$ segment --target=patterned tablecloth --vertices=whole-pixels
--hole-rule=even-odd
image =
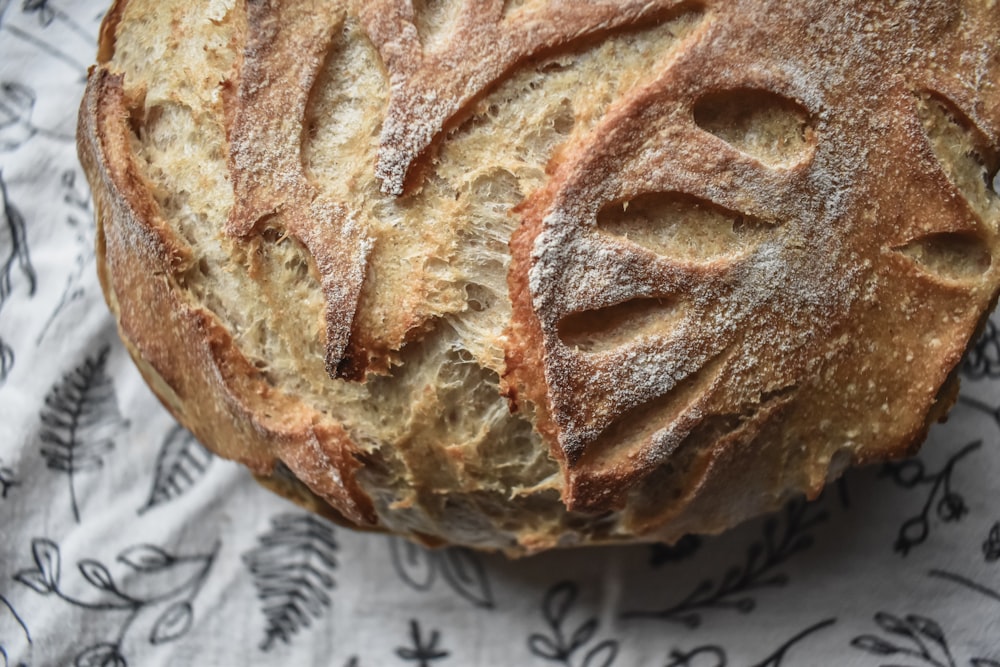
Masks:
[[[118,340],[95,278],[93,205],[74,152],[75,119],[105,0],[0,0],[0,665],[144,666],[149,665],[519,666],[632,667],[828,665],[960,667],[1000,667],[1000,336],[992,324],[962,367],[963,395],[947,424],[937,428],[917,459],[851,473],[814,503],[793,502],[782,511],[714,538],[688,538],[673,546],[605,548],[552,553],[515,562],[462,550],[425,551],[400,540],[336,528],[263,491],[239,466],[215,458],[169,417],[144,385]]]

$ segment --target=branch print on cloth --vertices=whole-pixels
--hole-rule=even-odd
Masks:
[[[929,486],[929,491],[919,514],[905,520],[900,526],[898,536],[894,546],[895,550],[904,556],[927,540],[930,532],[932,508],[940,520],[946,523],[960,521],[969,510],[963,496],[952,488],[952,477],[955,466],[965,457],[980,448],[982,441],[975,441],[966,445],[950,456],[948,460],[938,473],[928,473],[922,460],[915,458],[896,463],[888,463],[884,465],[881,474],[892,478],[895,483],[905,489],[912,489],[922,486]]]
[[[85,597],[66,592],[78,586],[65,587],[60,547],[46,538],[35,538],[31,547],[35,567],[19,571],[14,578],[41,595],[51,595],[73,606],[103,613],[120,612],[124,617],[114,638],[87,647],[78,653],[74,663],[75,667],[125,667],[128,663],[121,650],[127,633],[142,614],[155,611],[156,615],[148,635],[148,643],[157,645],[175,641],[187,633],[194,620],[193,601],[201,589],[215,560],[220,545],[216,544],[209,553],[191,556],[175,556],[156,546],[143,544],[127,548],[116,557],[123,575],[117,583],[108,567],[96,560],[84,559],[76,563],[79,574],[91,588]]]
[[[719,646],[711,645],[705,645],[688,652],[676,650],[671,653],[666,667],[729,667],[729,662],[726,650]],[[811,626],[800,632],[783,644],[770,655],[759,663],[755,663],[752,667],[782,667],[786,657],[796,645],[802,643],[806,638],[831,626],[835,623],[836,619],[827,619]],[[801,664],[789,662],[789,667],[794,664]]]
[[[972,667],[1000,667],[1000,660],[983,657],[970,657],[966,662],[956,657],[941,625],[935,619],[911,613],[901,618],[885,611],[876,613],[874,619],[880,630],[878,634],[861,635],[850,641],[853,647],[877,657],[883,665],[890,659],[895,665],[904,660],[906,664],[930,667],[958,667],[963,664]]]
[[[777,515],[770,517],[763,523],[763,538],[752,543],[747,550],[744,564],[730,567],[719,581],[708,579],[701,582],[680,602],[657,611],[628,611],[622,615],[622,619],[658,619],[682,624],[690,628],[697,628],[702,622],[704,613],[711,610],[732,609],[745,614],[756,608],[756,601],[751,592],[762,588],[783,587],[789,584],[788,575],[774,571],[796,554],[810,548],[815,541],[811,531],[829,518],[828,512],[802,500],[793,500],[784,509],[784,526]]]
[[[547,627],[544,632],[531,634],[528,639],[528,645],[532,654],[542,659],[568,667],[609,667],[613,665],[618,654],[619,644],[617,640],[593,641],[600,626],[597,617],[591,617],[574,627],[566,626],[579,593],[578,585],[570,581],[563,581],[549,589],[542,602],[542,614]]]

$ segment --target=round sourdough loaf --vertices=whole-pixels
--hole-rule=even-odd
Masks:
[[[521,554],[563,545],[676,539],[688,532],[716,532],[802,493],[813,495],[848,466],[910,454],[955,399],[954,368],[998,296],[1000,206],[995,183],[1000,145],[1000,9],[994,0],[342,0],[117,0],[107,14],[81,113],[78,147],[96,197],[100,280],[126,345],[151,387],[178,419],[215,452],[246,464],[265,485],[341,523],[408,535],[429,544],[454,543]]]

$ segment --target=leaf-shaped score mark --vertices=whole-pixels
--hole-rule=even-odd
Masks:
[[[455,548],[432,551],[401,538],[390,537],[389,542],[392,561],[395,570],[404,583],[418,591],[429,591],[436,580],[439,573],[450,588],[462,597],[478,607],[493,608],[494,602],[486,570],[480,557],[469,549]]]
[[[92,646],[86,649],[77,656],[74,662],[74,667],[127,667],[127,662],[120,652],[118,645],[109,643],[101,643]]]
[[[139,514],[143,514],[153,508],[172,501],[189,490],[207,471],[214,457],[204,446],[199,443],[189,431],[179,425],[174,425],[165,437],[155,464],[153,483],[149,497],[145,505],[139,509]]]
[[[31,123],[31,115],[35,105],[36,99],[35,93],[28,87],[18,83],[6,81],[0,83],[0,152],[14,151],[37,132]]]
[[[384,0],[361,3],[361,23],[381,55],[393,85],[381,133],[376,173],[386,194],[402,195],[415,160],[426,151],[470,101],[483,94],[511,68],[539,54],[567,50],[590,34],[624,30],[663,14],[680,4],[672,1],[622,0],[615,2],[566,2],[532,3],[513,10],[505,0],[466,0],[454,3],[415,3],[403,0]],[[427,30],[430,23],[436,23],[437,31]],[[431,15],[444,11],[440,19]]]
[[[173,641],[184,635],[190,628],[193,621],[193,611],[191,605],[188,601],[181,601],[170,606],[162,613],[153,626],[149,639],[152,644],[157,645]]]
[[[956,282],[974,280],[990,269],[992,258],[985,240],[974,235],[965,233],[936,233],[919,238],[895,249],[913,260],[922,270],[947,280]]]
[[[161,549],[151,545],[143,544],[128,548],[119,554],[118,560],[136,570],[142,572],[153,572],[168,568],[176,562],[175,558]]]
[[[806,161],[815,149],[815,133],[809,122],[809,112],[797,102],[766,90],[744,89],[731,89],[711,93],[699,99],[693,109],[695,123],[704,130],[718,137],[741,152],[752,156],[771,167],[788,168]]]

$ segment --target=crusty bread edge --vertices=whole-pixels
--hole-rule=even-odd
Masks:
[[[179,281],[190,260],[190,249],[160,218],[158,206],[130,148],[130,102],[126,97],[122,78],[100,65],[90,70],[78,123],[77,146],[80,160],[94,194],[98,275],[106,299],[117,320],[121,338],[148,384],[168,410],[196,436],[219,454],[247,466],[257,477],[271,477],[280,461],[302,483],[278,475],[266,485],[312,510],[328,505],[321,513],[341,523],[376,529],[378,521],[372,501],[357,482],[354,473],[363,466],[359,451],[341,425],[270,386],[253,364],[247,360],[214,314],[190,300]],[[113,28],[107,23],[101,39],[113,39]],[[113,47],[103,42],[100,47],[105,59]]]

